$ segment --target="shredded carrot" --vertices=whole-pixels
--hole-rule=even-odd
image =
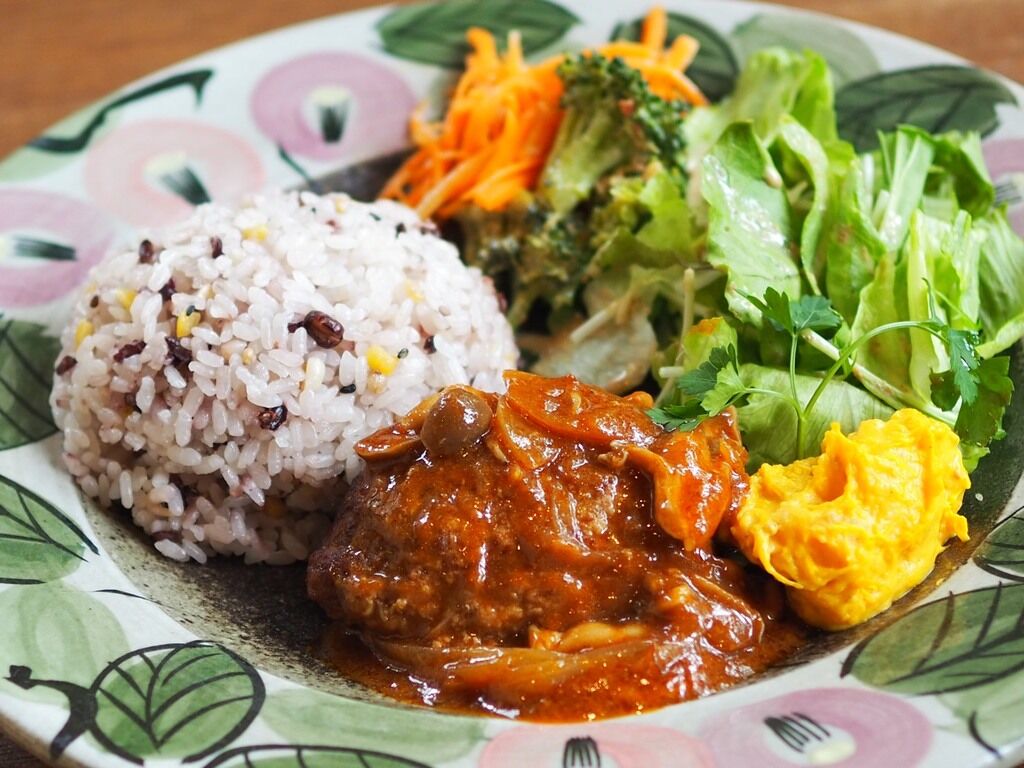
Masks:
[[[448,218],[468,204],[487,210],[501,210],[523,192],[535,187],[564,113],[559,104],[564,89],[556,70],[564,57],[558,55],[531,67],[524,60],[520,33],[510,33],[504,54],[499,53],[494,36],[484,29],[471,28],[466,35],[471,49],[443,120],[427,122],[424,104],[413,112],[408,128],[417,150],[387,182],[382,194],[413,206],[422,217]],[[708,103],[698,87],[683,74],[698,52],[698,42],[689,36],[678,36],[666,51],[667,17],[663,8],[655,7],[644,20],[639,42],[613,41],[584,54],[618,58],[640,72],[655,95],[699,105]]]
[[[644,20],[642,28],[641,41],[643,45],[649,49],[660,52],[664,47],[667,34],[667,15],[663,8],[658,7],[649,12]]]

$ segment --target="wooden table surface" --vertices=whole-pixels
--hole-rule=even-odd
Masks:
[[[181,0],[0,0],[0,17],[3,21],[4,53],[0,76],[0,158],[33,137],[57,120],[133,80],[191,55],[281,26],[374,4],[365,0],[248,0],[244,3]],[[1024,83],[1024,0],[785,0],[786,4],[850,18],[919,38]],[[0,736],[0,765],[4,768],[38,768],[43,765]]]

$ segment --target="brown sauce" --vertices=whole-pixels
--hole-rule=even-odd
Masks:
[[[682,696],[671,675],[659,674],[636,675],[639,670],[606,665],[590,677],[575,677],[570,683],[554,686],[540,685],[535,677],[525,679],[522,685],[506,676],[504,686],[499,673],[497,683],[476,689],[444,684],[444,680],[395,663],[384,654],[376,655],[370,645],[345,622],[333,622],[313,652],[343,677],[382,695],[408,705],[427,705],[438,710],[459,714],[493,715],[542,722],[584,721],[642,713],[695,697],[691,695]],[[813,632],[789,614],[770,622],[755,652],[746,658],[748,670],[734,679],[723,680],[699,694],[706,695],[769,669],[782,661],[808,642]],[[701,663],[701,654],[690,654],[676,659],[678,664]]]
[[[309,561],[309,593],[338,623],[322,644],[321,655],[345,675],[392,697],[458,710],[468,709],[537,720],[576,720],[636,713],[707,694],[765,669],[800,645],[806,632],[787,615],[781,589],[761,572],[714,552],[713,536],[720,523],[734,514],[746,490],[745,455],[732,416],[709,419],[691,432],[666,433],[645,415],[646,395],[618,398],[567,378],[552,379],[511,372],[508,393],[500,398],[467,388],[450,389],[357,446],[368,467],[349,490],[328,541]]]

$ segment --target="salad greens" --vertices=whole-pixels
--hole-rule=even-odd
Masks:
[[[734,405],[753,464],[787,462],[815,453],[831,421],[850,431],[866,418],[884,418],[897,408],[914,407],[956,429],[970,469],[1002,435],[1001,419],[1012,393],[1008,357],[996,357],[1024,335],[1024,244],[997,206],[977,134],[932,134],[906,125],[880,136],[878,150],[861,155],[838,137],[832,79],[827,63],[815,53],[766,48],[749,58],[732,95],[719,104],[686,112],[682,105],[661,100],[624,64],[596,56],[571,59],[561,68],[567,112],[535,194],[500,214],[471,211],[460,216],[468,256],[511,293],[510,319],[520,327],[521,346],[536,356],[534,369],[546,374],[572,372],[595,384],[622,391],[651,381],[661,390],[651,416],[669,428],[686,429]],[[546,329],[530,318],[546,317]]]

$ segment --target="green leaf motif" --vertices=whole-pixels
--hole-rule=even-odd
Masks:
[[[466,33],[470,27],[482,27],[496,36],[499,45],[503,45],[510,31],[520,31],[524,53],[529,55],[558,41],[578,19],[571,12],[548,0],[449,0],[445,3],[417,4],[393,10],[377,23],[377,29],[384,47],[393,56],[418,62],[452,68],[460,68],[467,52]]]
[[[1017,509],[1007,518],[1000,522],[983,543],[975,555],[974,560],[980,568],[1001,578],[1024,583],[1024,507]]]
[[[52,384],[54,362],[60,350],[59,341],[45,333],[42,325],[0,317],[0,450],[17,447],[43,439],[57,431],[50,412],[48,400]]]
[[[1024,738],[1024,698],[1020,695],[1024,687],[1024,671],[1009,676],[994,683],[941,697],[942,702],[965,721],[969,733],[978,743],[995,755],[1000,757],[1021,743]]]
[[[855,34],[833,22],[795,14],[759,14],[735,27],[731,35],[743,60],[765,47],[780,46],[799,52],[809,49],[816,51],[826,59],[838,85],[875,74],[880,70],[880,65],[871,48]]]
[[[76,134],[71,136],[58,136],[46,135],[38,137],[29,143],[27,147],[51,153],[62,154],[76,153],[87,147],[98,130],[104,125],[111,113],[129,104],[146,99],[155,94],[185,86],[193,91],[198,105],[206,85],[214,73],[212,69],[200,69],[170,76],[125,93],[100,108],[88,123],[82,126]]]
[[[74,247],[65,244],[31,237],[17,236],[11,238],[13,246],[13,255],[23,258],[35,259],[49,261],[74,261],[76,257]]]
[[[459,717],[423,711],[382,706],[378,707],[307,689],[294,689],[270,694],[260,714],[260,720],[285,741],[294,744],[312,744],[356,750],[372,750],[382,744],[393,744],[393,749],[433,764],[446,763],[469,754],[484,738],[484,721],[475,717]],[[400,746],[393,741],[395,734],[401,734]]]
[[[109,608],[91,595],[60,582],[45,583],[0,591],[0,644],[5,658],[30,667],[47,678],[64,680],[82,686],[89,686],[110,660],[128,650],[128,642],[117,618]],[[27,691],[0,681],[0,690],[27,700],[52,704],[62,703],[63,699],[51,689],[39,688]]]
[[[49,502],[10,479],[0,476],[0,583],[27,584],[43,583],[59,579],[75,570],[85,559],[86,548],[95,554],[99,551],[73,521]]]
[[[203,768],[429,768],[427,764],[372,750],[323,746],[259,745],[229,750],[208,763]]]
[[[9,182],[18,182],[34,179],[54,172],[76,160],[76,155],[71,153],[55,153],[33,147],[26,143],[0,162],[0,181]],[[97,106],[90,105],[66,117],[49,128],[49,132],[54,134],[71,135],[77,134],[93,120]],[[103,125],[92,135],[93,141],[104,135],[119,123],[119,113],[115,111],[108,116]]]
[[[931,65],[883,73],[848,84],[839,89],[836,98],[838,124],[842,137],[854,144],[859,151],[870,151],[878,146],[877,131],[890,131],[902,124],[916,125],[932,133],[951,131],[977,131],[986,136],[998,127],[997,104],[1017,104],[1016,98],[1004,84],[990,74],[974,68],[955,65]]]
[[[717,101],[729,94],[733,89],[739,68],[736,58],[729,43],[721,34],[701,20],[681,14],[668,12],[667,37],[669,43],[680,35],[687,35],[697,40],[700,46],[697,56],[686,71],[687,76],[694,81],[706,96],[712,101]],[[613,40],[627,40],[636,41],[640,39],[643,20],[639,18],[632,21],[618,24],[610,35]]]
[[[915,695],[947,694],[997,682],[1024,669],[1024,585],[999,585],[964,593],[951,593],[945,598],[922,605],[856,646],[844,662],[842,675],[852,674],[866,684],[896,693]]]
[[[108,664],[88,689],[69,680],[38,677],[33,667],[11,664],[6,681],[24,690],[49,689],[62,693],[68,700],[68,720],[50,743],[50,758],[57,760],[71,743],[88,732],[105,750],[128,761],[140,764],[147,758],[182,758],[185,763],[202,759],[229,745],[248,728],[265,700],[265,687],[257,671],[246,661],[220,645],[201,640],[188,643],[154,646],[126,653]]]
[[[182,758],[187,762],[205,757],[229,744],[245,730],[255,717],[264,700],[265,688],[256,670],[239,656],[218,645],[203,640],[185,644],[158,646],[133,652],[113,661],[92,686],[97,708],[92,734],[110,751],[129,760],[155,757]]]

